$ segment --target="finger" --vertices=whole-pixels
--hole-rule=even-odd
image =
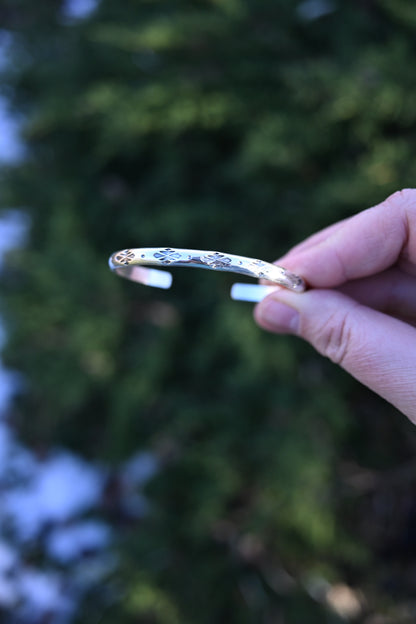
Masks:
[[[323,355],[340,365],[357,379],[390,402],[416,423],[416,329],[396,319],[357,303],[342,293],[329,290],[310,290],[301,295],[281,289],[264,299],[255,309],[255,318],[263,328],[280,333],[295,333],[309,342]]]
[[[289,253],[280,261],[285,267],[303,276],[312,287],[325,288],[337,286],[348,281],[368,276],[382,271],[399,262],[403,270],[416,275],[416,189],[406,189],[391,196],[381,204],[366,210],[339,224],[322,237],[317,236],[314,244]]]
[[[346,223],[350,219],[344,219],[346,220],[339,221],[313,234],[301,242],[290,249],[281,259],[282,260],[290,256],[300,254],[298,253],[303,252],[327,239]]]
[[[364,305],[394,316],[402,318],[411,318],[416,319],[416,277],[411,276],[397,268],[392,268],[376,275],[349,282],[340,286],[338,290],[353,299]]]
[[[351,281],[337,287],[336,289],[362,304],[409,322],[416,322],[416,278],[395,267],[372,276]],[[249,300],[260,301],[272,291],[274,284],[265,280],[261,280],[263,284],[267,284],[264,293],[260,293],[259,298]]]

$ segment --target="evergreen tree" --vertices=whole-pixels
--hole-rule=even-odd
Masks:
[[[0,204],[25,208],[32,220],[28,247],[10,256],[1,286],[10,337],[4,353],[8,364],[25,374],[25,391],[14,406],[12,419],[27,442],[39,450],[65,444],[89,458],[116,465],[138,449],[151,449],[164,466],[148,487],[150,511],[139,524],[118,508],[111,491],[105,515],[119,533],[119,563],[116,576],[87,600],[76,621],[91,622],[91,613],[99,613],[100,622],[180,624],[335,621],[310,594],[314,577],[355,585],[365,594],[369,612],[389,613],[413,594],[404,561],[416,539],[406,505],[396,531],[385,527],[386,515],[374,505],[387,493],[394,498],[393,484],[362,491],[350,467],[385,471],[412,456],[414,432],[399,414],[294,338],[266,335],[253,324],[250,306],[229,301],[230,275],[178,270],[173,289],[165,293],[120,280],[108,270],[107,257],[117,249],[158,245],[223,250],[273,261],[289,247],[317,229],[376,203],[400,187],[412,186],[416,177],[416,78],[411,66],[415,51],[416,11],[411,0],[335,3],[322,16],[312,19],[313,3],[278,0],[102,0],[87,19],[69,19],[59,1],[2,0],[0,19],[14,33],[14,62],[2,81],[14,110],[23,114],[27,159],[1,172]],[[409,500],[414,474],[396,495]],[[402,587],[399,597],[385,587]]]

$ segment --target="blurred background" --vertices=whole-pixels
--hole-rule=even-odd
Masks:
[[[232,275],[178,270],[172,291],[160,291],[121,280],[107,270],[110,253],[127,247],[164,246],[222,250],[272,261],[315,230],[381,201],[393,191],[416,184],[416,4],[411,0],[52,0],[0,0],[0,254],[3,369],[0,378],[0,621],[6,624],[319,624],[408,624],[416,622],[416,429],[399,413],[294,337],[267,335],[252,322],[252,305],[229,300]]]

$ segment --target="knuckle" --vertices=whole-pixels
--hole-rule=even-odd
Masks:
[[[316,345],[319,351],[333,362],[338,365],[342,366],[347,356],[351,352],[353,343],[352,338],[352,327],[350,321],[350,316],[348,312],[341,314],[338,312],[325,320],[325,324],[320,327],[316,335]]]
[[[395,207],[412,209],[416,210],[416,188],[404,188],[394,193],[388,197],[386,201],[391,205]]]

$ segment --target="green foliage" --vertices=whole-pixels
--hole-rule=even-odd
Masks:
[[[172,292],[162,293],[122,281],[107,271],[107,257],[117,248],[164,245],[224,250],[273,260],[306,235],[383,199],[389,192],[415,183],[416,83],[411,65],[414,54],[415,10],[410,0],[336,4],[334,12],[311,22],[301,18],[294,2],[233,0],[103,1],[88,20],[69,23],[60,18],[59,2],[50,3],[46,16],[39,3],[19,0],[19,17],[6,2],[3,14],[16,35],[14,67],[6,75],[14,108],[24,113],[28,159],[1,173],[0,204],[26,208],[33,219],[29,246],[10,255],[2,289],[10,336],[5,352],[6,362],[24,373],[28,387],[15,406],[15,419],[24,438],[37,448],[67,444],[88,457],[116,464],[141,447],[155,451],[164,467],[149,486],[150,515],[137,525],[109,515],[119,532],[119,598],[99,615],[100,621],[173,623],[338,622],[337,617],[309,596],[304,580],[315,575],[356,585],[366,594],[369,613],[391,613],[396,597],[384,591],[390,580],[403,586],[401,601],[412,596],[400,574],[388,572],[391,558],[398,570],[405,545],[372,506],[385,491],[361,490],[349,476],[352,469],[388,470],[411,455],[414,433],[398,414],[293,338],[268,336],[254,325],[249,306],[228,301],[229,276],[178,271]],[[78,622],[90,622],[88,600]],[[383,558],[385,540],[390,540],[390,560]]]

